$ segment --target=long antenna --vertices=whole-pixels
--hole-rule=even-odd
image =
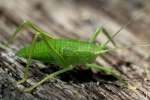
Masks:
[[[135,16],[134,20],[132,17],[129,21],[128,19],[128,22],[121,27],[117,32],[113,34],[111,38],[114,39],[121,31],[122,30],[127,27],[130,23],[134,22],[138,17],[142,15],[141,12],[145,10],[147,7],[144,7],[144,8],[138,11],[138,15],[140,12],[140,15],[136,16]],[[103,45],[107,45],[110,41],[111,40],[107,40]]]

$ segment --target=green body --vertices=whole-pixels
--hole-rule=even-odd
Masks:
[[[114,76],[118,79],[120,78],[120,74],[119,74],[113,69],[109,67],[105,67],[94,63],[93,62],[99,54],[101,54],[105,53],[109,51],[106,46],[109,42],[113,42],[112,43],[115,47],[115,43],[112,38],[116,36],[118,33],[118,32],[112,36],[109,35],[104,28],[98,28],[88,41],[77,40],[71,39],[65,38],[67,39],[62,39],[56,38],[44,31],[36,25],[30,21],[24,21],[16,30],[12,35],[7,44],[6,43],[7,46],[14,41],[17,34],[19,32],[25,27],[28,27],[32,29],[35,33],[35,34],[32,40],[32,43],[25,47],[19,50],[16,54],[17,56],[22,57],[27,59],[27,63],[24,71],[24,75],[22,79],[17,82],[19,84],[23,83],[28,79],[29,75],[29,68],[32,61],[31,59],[38,60],[42,62],[47,62],[53,64],[55,64],[61,67],[61,69],[48,75],[41,80],[37,83],[30,87],[23,90],[26,92],[31,92],[32,90],[40,85],[46,81],[51,78],[56,77],[61,74],[72,70],[77,66],[75,65],[82,65],[84,64],[87,69],[94,69],[100,72],[105,72],[103,73],[109,74]],[[109,40],[102,44],[95,44],[96,38],[101,32],[104,32],[106,36],[107,36]],[[42,40],[43,41],[38,42],[36,41],[39,36]]]
[[[69,39],[50,39],[48,40],[47,40],[49,45],[51,45],[54,50],[60,55],[61,55],[64,60],[65,64],[68,65],[78,65],[88,63],[92,63],[99,54],[103,51],[101,47],[100,46],[93,43],[90,43],[85,41]],[[48,48],[44,41],[39,41],[41,42],[36,42],[34,48],[32,52],[31,58],[37,60],[44,62],[53,63],[51,64],[61,65],[58,61],[58,60],[53,57],[54,52]],[[17,56],[25,58],[28,58],[29,54],[29,50],[31,49],[31,45],[29,45],[21,49],[17,52]]]

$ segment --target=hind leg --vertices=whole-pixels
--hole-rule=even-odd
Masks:
[[[8,41],[8,44],[7,42],[6,46],[10,46],[8,45],[13,42],[15,40],[17,33],[19,33],[24,27],[28,27],[32,29],[33,30],[35,34],[32,40],[31,46],[32,44],[31,48],[32,47],[30,51],[29,49],[29,55],[27,60],[27,64],[25,68],[24,73],[23,79],[18,81],[17,83],[20,84],[26,81],[28,77],[29,69],[29,67],[32,61],[31,62],[32,52],[34,50],[34,46],[36,42],[37,37],[40,36],[45,38],[42,39],[48,39],[46,38],[53,39],[54,39],[54,37],[50,35],[48,35],[50,34],[44,31],[40,28],[30,21],[25,21],[17,28],[16,28],[15,32],[14,32]]]
[[[17,27],[15,31],[9,39],[6,45],[8,46],[9,44],[13,43],[15,39],[17,34],[26,27],[29,27],[30,28],[37,34],[41,33],[48,37],[52,39],[56,38],[55,37],[44,31],[39,27],[32,22],[27,20],[23,20],[25,21],[20,25]]]
[[[31,65],[32,61],[31,56],[32,58],[32,53],[34,49],[36,40],[38,36],[37,33],[32,40],[31,46],[32,44],[31,48],[32,47],[29,51],[29,56],[28,57],[26,66],[24,70],[24,75],[22,79],[22,80],[17,81],[17,85],[18,84],[24,83],[28,78],[29,74],[29,66]]]
[[[51,78],[57,77],[59,75],[68,71],[73,70],[73,68],[76,66],[66,66],[68,67],[64,66],[63,69],[60,70],[50,74],[37,83],[34,85],[28,88],[26,88],[25,87],[24,92],[31,92],[32,90],[40,85]]]

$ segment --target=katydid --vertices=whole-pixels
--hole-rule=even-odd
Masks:
[[[113,37],[114,37],[120,32],[115,33],[113,36],[109,35],[105,29],[103,28],[97,28],[96,32],[93,34],[89,40],[90,41],[76,40],[78,39],[60,38],[54,37],[48,33],[44,31],[36,25],[30,21],[24,21],[16,30],[12,35],[12,36],[8,42],[8,45],[13,42],[18,32],[20,32],[23,28],[24,27],[28,27],[32,29],[35,33],[35,35],[32,40],[32,43],[25,47],[19,50],[16,54],[17,56],[22,57],[27,59],[27,64],[25,68],[24,76],[22,80],[18,81],[18,84],[20,84],[24,82],[28,79],[29,67],[32,62],[32,59],[42,61],[40,62],[45,62],[55,64],[59,66],[60,68],[61,69],[47,76],[43,79],[34,85],[28,88],[25,88],[24,91],[29,92],[43,83],[49,79],[57,76],[68,71],[72,70],[79,65],[86,65],[84,66],[88,69],[94,69],[101,72],[106,72],[104,73],[109,74],[115,76],[118,80],[120,77],[120,76],[119,72],[112,68],[99,65],[95,64],[94,62],[96,58],[96,57],[109,51],[111,51],[105,46],[110,42],[112,42],[113,45],[116,46],[115,42],[113,41]],[[96,39],[96,37],[101,33],[105,33],[109,40],[104,43],[98,44],[100,43],[95,43]],[[42,40],[38,42],[35,40],[39,37],[43,39]]]

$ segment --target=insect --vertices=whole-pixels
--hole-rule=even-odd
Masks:
[[[24,21],[16,30],[8,42],[8,44],[12,43],[14,41],[17,34],[19,32],[24,28],[22,27],[27,27],[31,28],[34,32],[35,34],[32,40],[32,43],[19,50],[16,54],[17,56],[22,57],[27,59],[27,64],[25,68],[24,75],[23,79],[17,82],[19,84],[23,83],[24,82],[28,79],[29,67],[32,62],[32,59],[39,60],[39,61],[51,63],[60,66],[60,70],[57,71],[47,76],[43,79],[34,85],[28,88],[25,88],[24,91],[27,92],[31,92],[32,90],[40,85],[49,79],[57,76],[68,71],[72,70],[78,66],[76,65],[86,65],[84,66],[88,69],[94,69],[101,72],[101,71],[114,76],[118,78],[119,80],[120,76],[119,72],[114,69],[92,63],[95,61],[96,57],[109,51],[111,51],[105,46],[110,42],[112,42],[113,45],[116,45],[114,41],[113,42],[113,38],[118,32],[116,33],[112,36],[110,36],[104,28],[97,28],[96,32],[94,33],[88,41],[79,40],[75,39],[61,38],[54,37],[48,33],[44,31],[36,25],[30,21]],[[96,39],[96,37],[103,31],[108,38],[108,39],[109,40],[104,43],[95,43]],[[42,38],[42,40],[38,42],[36,41],[38,37]]]

